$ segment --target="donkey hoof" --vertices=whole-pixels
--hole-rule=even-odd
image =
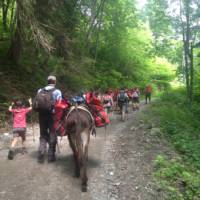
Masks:
[[[82,192],[87,192],[87,186],[83,185],[82,186]]]

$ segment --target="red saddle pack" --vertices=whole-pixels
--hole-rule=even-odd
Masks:
[[[95,126],[98,127],[103,127],[109,124],[110,122],[110,120],[108,116],[105,111],[103,106],[99,99],[92,93],[87,93],[86,96],[86,101],[87,105],[89,108],[94,118],[95,122]]]
[[[109,124],[110,124],[110,120],[108,116],[104,110],[100,111],[98,111],[98,112],[94,114],[95,124],[96,127],[104,127]]]
[[[63,118],[63,115],[67,108],[69,108],[69,105],[67,101],[63,100],[59,101],[57,101],[54,107],[55,111],[55,113],[53,117],[54,125],[54,130],[58,136],[64,136],[65,134],[65,130],[62,118]]]

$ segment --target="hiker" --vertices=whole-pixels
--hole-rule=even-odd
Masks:
[[[151,85],[147,85],[145,89],[145,102],[147,105],[148,99],[150,103],[151,101],[152,87]]]
[[[111,109],[113,105],[113,101],[112,97],[110,93],[110,91],[105,91],[107,92],[103,95],[102,100],[103,106],[107,114],[111,112]]]
[[[13,113],[13,137],[8,154],[8,159],[10,160],[14,159],[15,148],[19,138],[21,138],[22,144],[22,154],[27,153],[26,146],[25,147],[26,133],[26,114],[32,110],[32,103],[31,99],[28,99],[30,107],[24,107],[22,101],[18,100],[14,103],[13,101],[8,110]]]
[[[122,88],[119,92],[117,98],[117,103],[120,109],[120,111],[122,111],[122,107],[125,106],[125,112],[128,113],[128,96],[125,90]]]
[[[127,90],[126,92],[128,96],[128,100],[129,102],[132,101],[132,96],[133,92],[130,88],[130,90]]]
[[[140,93],[139,88],[135,87],[133,90],[132,98],[133,104],[133,110],[134,110],[138,109],[139,111],[139,99]]]
[[[56,84],[56,77],[54,76],[48,76],[47,80],[48,84],[46,87],[39,89],[34,101],[33,106],[33,107],[39,114],[40,137],[40,140],[38,152],[38,160],[39,164],[44,162],[47,143],[49,144],[48,153],[48,162],[53,162],[56,160],[55,151],[56,153],[57,136],[54,129],[54,117],[55,111],[54,107],[56,103],[62,100],[62,94],[60,90],[55,88]]]
[[[119,91],[118,89],[115,89],[113,93],[113,108],[114,110],[118,110],[117,98]]]

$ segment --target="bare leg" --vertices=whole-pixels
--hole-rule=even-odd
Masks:
[[[23,154],[27,153],[27,151],[25,143],[25,138],[22,138],[22,152]]]
[[[8,158],[9,160],[13,160],[14,158],[14,150],[16,145],[18,141],[18,137],[14,137],[11,144],[10,149],[8,153]]]
[[[18,137],[14,137],[16,138],[13,138],[11,145],[11,147],[9,148],[14,149],[15,148],[18,141]]]

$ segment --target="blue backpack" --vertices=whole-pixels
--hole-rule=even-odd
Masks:
[[[126,100],[125,92],[123,91],[122,90],[119,94],[118,99],[118,101],[123,102],[127,101]]]
[[[85,99],[81,96],[76,96],[72,98],[72,102],[74,103],[81,104],[85,103]]]

